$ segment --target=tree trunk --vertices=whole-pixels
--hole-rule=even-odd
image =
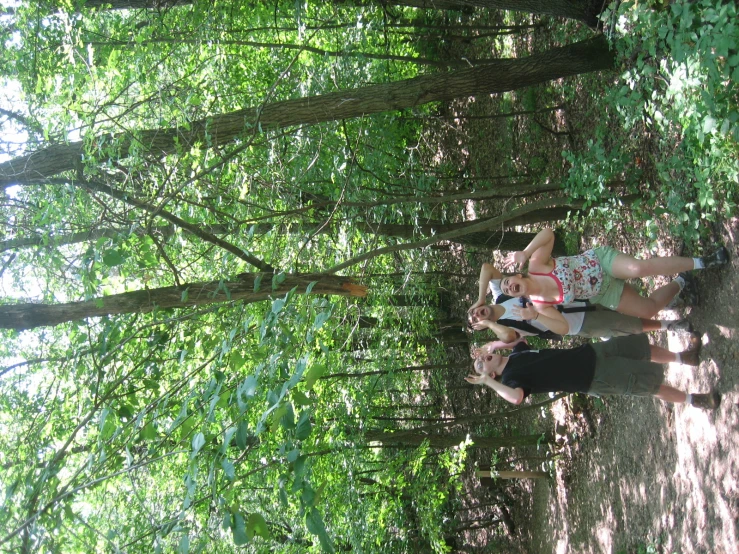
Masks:
[[[114,10],[125,9],[131,10],[138,9],[166,9],[182,5],[188,5],[192,4],[192,0],[84,0],[84,8],[93,9],[110,9]]]
[[[392,369],[388,370],[379,370],[364,372],[357,372],[355,373],[349,372],[334,373],[322,376],[318,379],[324,380],[342,378],[353,378],[369,376],[385,375],[406,372],[424,371],[433,370],[454,370],[465,369],[469,367],[470,363],[454,364],[441,365],[435,364]]]
[[[142,130],[129,134],[101,135],[94,142],[97,147],[112,146],[117,150],[119,159],[128,157],[133,150],[157,157],[196,147],[222,147],[247,134],[293,126],[319,123],[414,107],[427,103],[483,94],[501,93],[572,75],[613,68],[614,59],[605,38],[600,36],[524,58],[498,60],[491,64],[457,71],[427,75],[401,81],[274,103],[255,108],[248,108],[191,122],[189,126],[164,129]],[[83,141],[57,144],[0,164],[0,187],[5,188],[11,185],[37,182],[66,171],[82,170]]]
[[[85,301],[51,305],[43,304],[12,304],[0,305],[0,328],[23,330],[37,327],[58,325],[65,322],[101,316],[131,313],[146,313],[158,309],[187,307],[240,300],[245,303],[253,303],[284,295],[295,286],[299,294],[305,294],[310,283],[316,282],[309,294],[319,294],[364,297],[367,291],[366,287],[354,284],[350,278],[318,274],[290,274],[273,290],[271,284],[273,273],[242,273],[236,281],[210,281],[122,293]],[[255,279],[260,279],[262,287],[255,292]]]
[[[502,479],[534,479],[547,478],[550,476],[547,472],[541,471],[526,471],[504,470],[493,472],[489,470],[479,470],[475,472],[477,477],[483,478],[484,477],[490,478],[495,477]]]
[[[408,239],[418,239],[464,228],[480,222],[479,220],[454,223],[444,223],[437,221],[429,221],[420,225],[354,222],[353,226],[365,233]],[[523,250],[531,241],[535,235],[534,233],[522,233],[511,231],[506,232],[472,233],[456,237],[452,242],[472,247],[512,251]]]
[[[100,238],[113,238],[131,233],[130,227],[120,228],[100,228],[73,233],[54,235],[39,235],[0,241],[0,252],[40,246],[56,247],[84,242],[93,242]],[[275,229],[281,234],[302,233],[306,235],[330,233],[335,229],[331,226],[320,224],[307,224],[293,223],[276,225],[269,223],[254,224],[254,235],[261,236]],[[248,231],[250,226],[228,225],[217,224],[200,226],[203,230],[212,235],[230,235]],[[174,225],[161,225],[152,227],[148,233],[162,239],[166,239],[174,235],[178,227]],[[137,227],[134,233],[140,236],[147,235],[145,227]]]
[[[467,435],[461,434],[457,435],[451,434],[429,434],[415,433],[411,431],[401,431],[393,433],[387,433],[377,430],[370,430],[365,432],[365,439],[369,442],[381,442],[384,446],[413,447],[418,446],[427,439],[432,447],[449,448],[455,447],[465,440]],[[537,445],[541,440],[541,435],[523,435],[511,437],[492,437],[470,436],[473,441],[473,446],[479,448],[498,448]]]
[[[472,8],[499,9],[568,18],[582,21],[592,27],[596,26],[598,22],[596,17],[602,10],[605,4],[602,0],[384,0],[380,3],[376,0],[368,3],[414,7],[427,9],[460,10]],[[108,5],[110,9],[162,9],[191,4],[193,0],[87,0],[83,5],[87,8],[101,8]],[[335,4],[344,4],[343,0],[336,0]]]
[[[352,225],[366,233],[409,239],[417,239],[466,228],[478,224],[482,220],[474,220],[462,222],[445,224],[437,221],[431,221],[427,223],[418,225],[402,224],[379,224],[360,222],[356,222]],[[514,251],[523,250],[533,239],[536,234],[511,231],[495,232],[480,232],[470,233],[456,237],[449,241],[473,248],[504,251]],[[553,255],[565,255],[562,243],[557,241],[553,250]]]
[[[389,0],[385,3],[395,5],[421,8],[462,10],[468,8],[476,8],[495,9],[524,12],[528,13],[573,19],[584,22],[589,26],[595,28],[598,23],[597,16],[607,4],[601,0]]]

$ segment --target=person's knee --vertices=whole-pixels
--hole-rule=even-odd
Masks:
[[[622,254],[614,260],[611,270],[616,277],[622,279],[639,278],[648,274],[648,266],[644,263],[648,260],[641,260]]]
[[[625,314],[644,319],[650,319],[657,315],[659,311],[659,307],[655,301],[650,298],[641,297],[634,299],[622,300],[618,307],[618,311]]]
[[[646,319],[650,319],[654,317],[659,313],[659,309],[655,302],[649,299],[649,304],[645,303],[643,307],[643,313],[639,316]]]
[[[650,266],[650,260],[643,260],[634,258],[631,266],[633,275],[633,278],[638,278],[645,277],[649,276],[653,274],[652,269]]]

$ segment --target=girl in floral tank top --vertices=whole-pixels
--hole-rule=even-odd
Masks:
[[[550,273],[542,273],[530,272],[531,275],[549,276],[556,281],[560,292],[559,300],[551,301],[532,301],[541,304],[568,304],[578,300],[590,299],[597,296],[601,291],[601,286],[603,282],[603,270],[594,250],[590,249],[579,255],[574,256],[553,258],[554,268]]]
[[[554,323],[566,325],[566,321],[553,305],[563,303],[569,303],[576,299],[589,299],[591,303],[599,304],[627,315],[648,319],[653,317],[681,292],[690,280],[689,270],[717,267],[727,264],[729,260],[729,251],[722,245],[714,255],[701,258],[692,258],[675,256],[637,259],[607,246],[598,247],[576,256],[552,258],[551,254],[554,243],[554,233],[548,228],[539,233],[524,250],[512,253],[508,259],[508,265],[522,267],[529,262],[529,275],[520,273],[501,276],[500,287],[503,293],[515,297],[526,297],[537,304],[521,308],[521,316],[526,319],[536,319],[540,316],[544,316],[550,329]],[[678,278],[656,289],[647,297],[641,296],[637,290],[627,283],[626,279],[663,275],[679,274]],[[485,303],[485,290],[481,284],[479,297],[473,308]]]

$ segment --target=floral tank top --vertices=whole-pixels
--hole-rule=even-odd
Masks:
[[[554,304],[571,303],[577,299],[583,300],[591,298],[600,293],[603,277],[603,271],[594,250],[587,250],[579,255],[566,257],[553,258],[554,268],[550,273],[538,273],[530,272],[531,275],[537,275],[548,276],[555,280],[559,289],[559,299],[555,301],[531,301],[540,304]]]

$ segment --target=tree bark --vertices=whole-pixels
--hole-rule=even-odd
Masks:
[[[374,0],[365,3],[371,4],[394,5],[420,8],[425,9],[458,10],[479,8],[515,11],[581,20],[593,28],[598,24],[596,17],[602,10],[605,4],[602,0],[385,0],[381,2]],[[193,0],[86,0],[84,8],[135,9],[162,9],[191,4]],[[335,0],[335,4],[344,4],[342,0]]]
[[[429,221],[420,225],[402,224],[393,224],[356,222],[352,225],[364,232],[378,235],[408,239],[416,239],[465,228],[480,222],[479,219],[471,222],[445,223],[438,221]],[[452,242],[472,247],[512,251],[523,250],[531,241],[535,235],[531,233],[522,233],[511,231],[503,232],[477,233],[466,234],[455,238]]]
[[[428,440],[431,447],[448,448],[455,447],[465,440],[468,435],[460,434],[429,434],[415,433],[411,431],[404,431],[389,433],[377,430],[370,430],[365,433],[365,439],[369,442],[379,442],[386,446],[411,447],[419,446],[423,441]],[[523,435],[511,437],[492,437],[470,436],[474,444],[473,446],[479,448],[497,448],[536,445],[541,441],[541,435]]]
[[[165,9],[183,5],[188,5],[192,4],[192,0],[85,0],[84,4],[84,8],[93,9],[110,9],[115,10],[126,9],[130,10],[139,9]]]
[[[387,4],[420,8],[427,8],[449,10],[460,10],[472,8],[482,8],[524,12],[534,14],[573,19],[584,22],[589,26],[595,28],[598,23],[597,16],[607,4],[601,0],[388,0]]]
[[[147,313],[157,309],[180,308],[239,300],[245,303],[253,303],[284,295],[296,286],[298,294],[305,294],[310,282],[316,282],[309,294],[318,294],[362,297],[366,295],[366,286],[354,284],[350,278],[318,274],[290,274],[273,290],[271,284],[273,273],[241,273],[238,280],[201,282],[146,290],[134,291],[102,297],[86,301],[57,304],[12,304],[0,305],[0,328],[22,330],[45,326],[53,326],[66,322],[100,316],[133,313]],[[255,287],[256,278],[261,280],[260,287]]]
[[[362,222],[356,222],[352,225],[365,233],[409,239],[419,239],[466,228],[478,224],[481,220],[452,223],[445,223],[433,221],[418,225],[402,224],[377,224]],[[523,250],[533,239],[535,233],[526,233],[511,231],[476,232],[465,234],[449,240],[452,242],[474,248],[504,251],[514,251]],[[553,255],[565,255],[561,241],[556,241]]]
[[[255,108],[248,108],[191,122],[187,127],[135,131],[130,134],[100,135],[94,143],[98,146],[110,145],[115,147],[119,159],[128,157],[133,150],[157,157],[188,150],[192,147],[222,147],[247,134],[299,125],[313,124],[408,108],[436,101],[448,101],[461,97],[505,92],[573,75],[613,68],[614,59],[605,38],[600,36],[524,58],[498,60],[491,64],[457,71],[422,76],[406,80],[268,104]],[[82,170],[83,141],[57,144],[0,164],[0,187],[37,182],[67,171]]]
[[[491,477],[503,479],[533,479],[546,478],[550,477],[549,473],[542,471],[526,471],[502,470],[493,472],[489,470],[479,470],[475,472],[477,477],[483,478],[484,477],[491,478]]]

